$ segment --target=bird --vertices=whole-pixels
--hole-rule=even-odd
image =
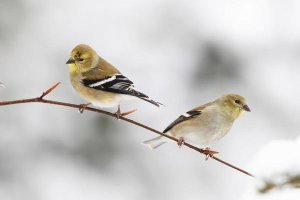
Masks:
[[[209,147],[211,144],[225,136],[230,130],[233,124],[243,111],[251,111],[249,107],[245,98],[237,94],[225,94],[213,101],[200,106],[194,108],[181,115],[166,128],[163,133],[167,135],[172,136],[178,139],[177,143],[180,148],[185,142],[193,144],[200,147],[206,147],[205,149],[209,152]],[[169,140],[163,136],[159,136],[149,140],[143,142],[152,149],[154,149],[166,143]],[[211,151],[213,153],[217,153],[219,152]]]
[[[118,110],[114,113],[118,118],[136,111],[134,110],[125,113],[121,113],[120,108],[120,102],[138,98],[148,102],[158,107],[164,104],[162,104],[149,98],[147,95],[135,89],[133,82],[121,73],[118,69],[98,55],[94,49],[85,44],[79,44],[73,48],[70,54],[70,57],[66,63],[69,67],[70,80],[73,87],[88,103],[82,104],[79,110],[82,113],[87,106],[91,104],[97,107],[106,108],[118,106]]]

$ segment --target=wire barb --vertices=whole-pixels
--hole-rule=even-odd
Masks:
[[[12,105],[16,104],[25,103],[29,103],[36,102],[48,104],[57,105],[79,109],[82,107],[81,105],[64,102],[50,100],[44,99],[43,98],[54,90],[60,83],[59,81],[58,83],[57,83],[51,87],[39,97],[35,98],[23,99],[8,101],[0,101],[0,106]],[[165,137],[178,143],[179,139],[163,133],[146,125],[143,124],[120,115],[119,119],[140,127]],[[211,158],[225,165],[238,171],[251,177],[255,177],[252,174],[240,168],[212,155]],[[114,118],[115,118],[115,113],[113,113],[106,111],[90,107],[86,107],[85,110],[110,116]],[[202,149],[185,142],[181,145],[184,145],[206,156],[208,155],[207,149]],[[215,155],[215,152],[213,151]]]

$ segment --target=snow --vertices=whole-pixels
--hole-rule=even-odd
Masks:
[[[255,175],[255,179],[252,184],[249,188],[243,195],[242,200],[278,200],[282,199],[287,200],[300,200],[300,192],[299,188],[294,187],[290,184],[286,184],[291,177],[300,177],[300,136],[296,140],[276,140],[271,142],[263,147],[257,154],[253,160],[251,167],[252,171]],[[270,184],[276,186],[272,189],[263,191]],[[300,182],[298,180],[298,187]]]

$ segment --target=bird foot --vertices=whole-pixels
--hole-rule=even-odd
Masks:
[[[179,147],[180,149],[182,146],[182,144],[183,146],[185,142],[183,137],[179,137],[177,144]]]
[[[205,160],[207,160],[212,157],[215,155],[213,154],[218,154],[219,152],[212,150],[209,149],[211,148],[206,148],[201,150],[203,150],[203,152],[206,156]]]
[[[86,108],[86,107],[90,105],[92,103],[87,103],[85,104],[80,104],[79,107],[79,112],[82,114]]]
[[[120,107],[119,105],[118,108],[116,112],[114,113],[117,119],[121,119],[119,118],[130,114],[138,110],[136,109],[135,109],[125,112],[122,113]]]

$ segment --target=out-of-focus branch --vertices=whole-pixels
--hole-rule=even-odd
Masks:
[[[45,92],[43,92],[41,96],[35,98],[23,99],[8,101],[0,101],[0,106],[4,106],[17,104],[28,103],[32,103],[36,102],[41,103],[58,105],[66,107],[70,107],[80,109],[82,108],[82,105],[75,104],[45,99],[43,98],[46,96],[54,90],[60,83],[59,81]],[[148,126],[127,118],[123,116],[120,116],[119,119],[135,125],[143,128],[160,135],[165,137],[178,143],[179,142],[177,138],[167,135],[163,133]],[[211,158],[223,164],[249,176],[254,177],[252,174],[240,168],[222,160],[214,156],[210,155],[209,155]],[[107,115],[115,118],[117,116],[113,113],[102,110],[90,107],[86,107],[85,110],[86,110]],[[196,147],[190,144],[185,142],[186,143],[182,144],[198,152],[207,156],[208,156],[207,151],[207,150]]]
[[[264,194],[269,192],[274,189],[280,189],[288,187],[292,188],[296,188],[299,189],[300,187],[300,175],[298,174],[299,175],[295,175],[291,176],[289,175],[284,175],[287,177],[281,177],[282,181],[278,183],[277,181],[277,183],[273,181],[269,181],[269,180],[264,181],[263,187],[259,188],[259,192]]]

